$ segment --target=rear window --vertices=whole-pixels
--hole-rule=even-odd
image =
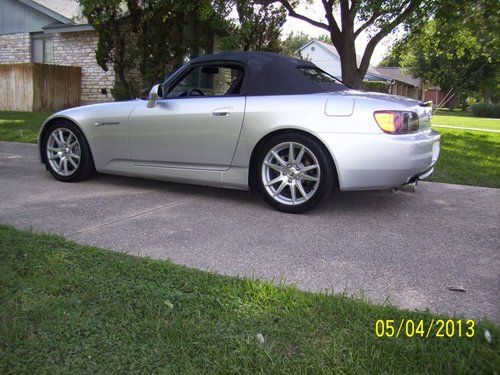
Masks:
[[[330,84],[335,84],[343,87],[344,85],[336,78],[322,70],[316,67],[299,67],[298,69],[308,78],[313,82],[321,84],[325,83]]]

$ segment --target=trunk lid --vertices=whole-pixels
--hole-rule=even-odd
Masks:
[[[354,97],[363,97],[397,104],[406,107],[408,111],[414,112],[418,115],[419,121],[419,132],[425,131],[431,128],[432,110],[432,102],[425,102],[405,97],[375,92],[366,92],[354,90],[350,90],[342,92]],[[381,110],[388,109],[381,106]]]

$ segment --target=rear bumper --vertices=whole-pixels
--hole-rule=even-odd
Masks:
[[[414,182],[418,180],[424,180],[428,178],[433,174],[434,170],[434,165],[422,172],[420,172],[416,175],[411,177],[410,179],[405,182],[407,183]]]
[[[335,161],[341,190],[362,190],[386,188],[393,188],[418,179],[425,179],[431,175],[440,153],[440,135],[435,131],[430,130],[420,133],[405,135],[371,134],[354,134],[322,133],[318,135],[330,150]]]

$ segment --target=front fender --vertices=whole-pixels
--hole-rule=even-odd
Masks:
[[[127,134],[128,118],[135,107],[141,103],[140,99],[128,101],[103,103],[67,109],[56,113],[47,118],[40,129],[38,141],[41,161],[44,162],[43,148],[42,141],[44,139],[46,130],[48,126],[59,119],[64,119],[70,121],[80,128],[86,139],[91,150],[97,171],[106,170],[106,166],[114,160],[130,160],[130,155],[128,145]]]
[[[70,116],[66,115],[62,111],[53,114],[50,116],[43,122],[38,135],[38,145],[39,151],[40,161],[43,165],[45,162],[45,158],[42,145],[42,142],[44,138],[47,127],[54,122],[61,119],[68,120],[77,125],[87,138],[85,131],[78,123],[75,119]]]

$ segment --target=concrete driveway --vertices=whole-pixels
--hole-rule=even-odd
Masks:
[[[283,214],[271,209],[258,198],[244,192],[112,176],[96,175],[87,181],[74,184],[58,182],[39,164],[36,145],[0,142],[0,222],[34,230],[61,234],[72,240],[135,255],[172,260],[177,263],[230,275],[250,275],[296,283],[301,288],[315,291],[327,289],[357,294],[361,291],[372,300],[381,303],[388,299],[397,306],[412,309],[422,309],[477,318],[485,316],[500,322],[499,272],[500,268],[499,224],[500,212],[500,189],[492,189],[423,182],[415,194],[385,191],[344,193],[334,196],[323,206],[306,215]],[[451,286],[464,287],[466,292],[450,291]]]

